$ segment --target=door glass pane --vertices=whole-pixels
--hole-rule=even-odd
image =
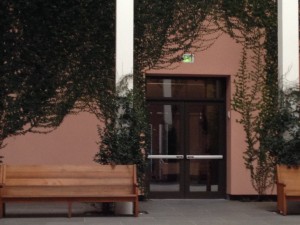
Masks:
[[[218,192],[219,190],[219,161],[217,160],[191,160],[189,166],[190,164],[190,184],[189,191],[192,192]]]
[[[176,79],[168,78],[164,79],[158,78],[147,78],[147,99],[172,99],[191,100],[212,99],[224,100],[226,96],[225,87],[225,78],[220,78],[216,79],[210,78],[195,78]]]
[[[188,134],[187,136],[189,155],[199,156],[206,155],[222,155],[222,150],[224,147],[220,140],[224,137],[223,128],[224,124],[223,107],[221,104],[202,105],[198,104],[190,104],[187,108],[187,120]],[[191,159],[188,164],[189,178],[189,192],[210,192],[219,191],[220,175],[220,160],[210,159],[212,160],[195,159]]]
[[[179,192],[180,188],[179,182],[180,180],[179,173],[180,175],[180,164],[179,160],[161,159],[151,159],[151,172],[150,191],[153,192]]]
[[[181,135],[180,124],[180,107],[175,104],[149,104],[148,108],[150,113],[151,133],[151,146],[150,155],[161,155],[161,159],[150,159],[150,192],[162,192],[166,191],[167,192],[180,191],[180,166],[181,160],[175,159],[167,159],[163,157],[170,155],[174,156],[179,155],[180,151],[180,139]]]

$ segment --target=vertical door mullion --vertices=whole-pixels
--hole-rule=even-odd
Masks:
[[[183,140],[184,147],[183,145],[184,153],[184,164],[183,168],[184,168],[183,174],[184,178],[184,196],[187,197],[189,190],[189,184],[190,180],[189,175],[189,162],[186,157],[189,153],[189,145],[188,141],[189,129],[187,118],[188,110],[188,103],[184,102],[186,103],[181,104],[183,105],[183,120],[184,126],[183,124],[184,130],[184,142]]]
[[[180,102],[181,116],[181,127],[182,131],[181,144],[180,148],[183,155],[184,155],[184,159],[182,160],[181,167],[181,191],[182,197],[186,197],[186,183],[187,173],[186,168],[187,170],[186,161],[187,163],[186,159],[185,154],[186,156],[186,123],[185,118],[186,120],[185,111],[185,104],[184,102]]]

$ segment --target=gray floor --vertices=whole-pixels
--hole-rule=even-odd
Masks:
[[[7,217],[0,220],[0,225],[97,225],[101,224],[110,225],[189,225],[272,225],[285,225],[300,224],[300,203],[293,203],[289,204],[289,211],[290,215],[286,216],[277,215],[276,211],[276,202],[248,202],[232,201],[220,199],[216,200],[150,200],[140,203],[140,209],[142,212],[138,218],[126,216],[103,215],[98,208],[87,204],[76,204],[73,211],[75,215],[70,219],[66,217],[67,210],[65,204],[42,203],[36,204],[7,204]]]

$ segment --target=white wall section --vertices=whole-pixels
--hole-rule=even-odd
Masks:
[[[133,63],[134,55],[133,57],[134,50],[133,45],[134,47],[134,0],[116,0],[116,86],[124,76],[129,74],[133,74]],[[132,88],[133,84],[129,83],[129,88]]]
[[[278,0],[278,65],[279,81],[280,87],[284,89],[289,87],[294,86],[299,84],[299,33],[298,10],[298,0]]]

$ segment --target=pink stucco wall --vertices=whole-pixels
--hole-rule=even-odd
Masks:
[[[98,141],[97,126],[98,122],[95,116],[88,113],[81,113],[77,115],[70,115],[65,118],[61,126],[52,132],[47,134],[38,134],[28,133],[24,135],[10,138],[6,140],[7,146],[6,148],[2,150],[4,157],[4,162],[7,164],[89,164],[93,163],[93,157],[98,150],[97,141]]]
[[[10,164],[89,164],[93,163],[93,158],[98,149],[97,143],[98,139],[97,130],[97,125],[99,122],[93,115],[86,113],[79,113],[81,114],[67,116],[61,126],[50,134],[27,134],[23,136],[13,137],[6,140],[7,146],[3,151],[5,158],[5,163]],[[227,121],[227,194],[238,195],[256,194],[251,186],[248,172],[245,168],[242,156],[245,146],[243,132],[241,126],[235,122],[238,115],[231,110],[230,103],[233,87],[233,77],[236,73],[238,69],[241,52],[241,46],[236,43],[228,36],[222,35],[211,48],[203,52],[197,53],[193,64],[180,64],[178,68],[174,70],[170,70],[166,69],[158,71],[150,71],[150,73],[183,75],[208,76],[224,76],[228,77],[228,81],[227,94],[228,94],[227,105],[228,116]]]

